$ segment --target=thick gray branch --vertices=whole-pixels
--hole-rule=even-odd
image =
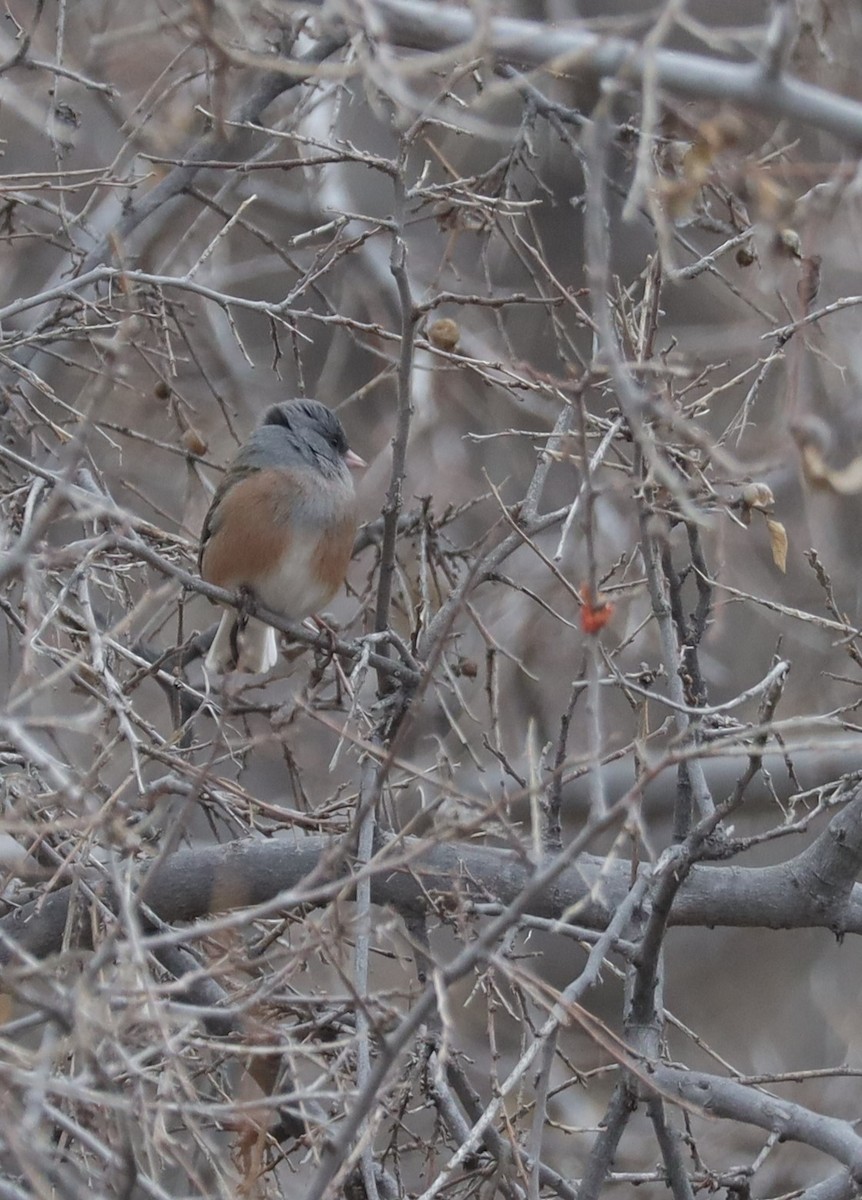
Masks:
[[[782,1140],[800,1142],[816,1148],[849,1168],[850,1176],[857,1185],[862,1179],[862,1140],[851,1122],[819,1114],[799,1105],[729,1079],[700,1072],[689,1072],[662,1064],[649,1071],[649,1079],[664,1096],[693,1106],[710,1116],[742,1122],[779,1134]]]
[[[502,17],[488,19],[479,33],[469,6],[458,7],[415,0],[374,0],[375,29],[394,43],[417,50],[438,50],[477,41],[470,48],[473,54],[484,51],[496,62],[532,67],[553,63],[555,68],[576,76],[613,77],[637,87],[642,84],[648,56],[635,42],[600,35],[574,23],[556,25]],[[701,55],[658,48],[649,51],[650,73],[659,85],[681,97],[733,103],[778,118],[793,118],[856,143],[862,143],[862,104],[765,69],[760,62],[733,64]]]
[[[843,886],[827,904],[822,879],[830,877],[828,850],[843,856],[848,839],[858,842],[862,816],[862,791],[857,794],[806,852],[784,864],[763,868],[696,865],[674,900],[669,925],[780,928],[824,927],[839,933],[862,933],[862,885]],[[145,899],[159,917],[169,923],[188,922],[211,914],[272,902],[278,895],[296,890],[289,903],[326,903],[344,887],[344,869],[328,877],[323,866],[333,843],[323,836],[311,836],[298,841],[242,841],[179,852],[146,876]],[[535,866],[516,853],[466,844],[423,845],[407,838],[371,879],[372,901],[409,915],[426,910],[435,894],[507,905],[523,892],[535,874]],[[623,858],[610,863],[598,856],[582,855],[524,909],[527,915],[556,919],[567,913],[570,920],[592,929],[604,929],[631,888],[631,864]],[[22,907],[0,921],[0,959],[10,960],[10,939],[38,958],[56,952],[62,943],[72,888],[64,888]],[[305,893],[300,885],[314,872],[314,888]]]
[[[843,932],[839,917],[845,905],[852,905],[852,899],[862,862],[862,820],[860,814],[862,799],[858,792],[856,797],[832,819],[827,827],[807,849],[793,860],[791,868],[794,879],[798,886],[806,891],[808,900],[830,914],[832,919],[838,918],[836,932]]]

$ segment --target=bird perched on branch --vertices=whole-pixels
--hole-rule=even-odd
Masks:
[[[202,578],[213,585],[246,593],[256,602],[290,620],[300,620],[327,604],[345,579],[357,527],[357,506],[351,470],[367,465],[350,449],[340,420],[329,408],[314,400],[297,400],[274,405],[237,454],[215,494],[203,525],[198,562]],[[225,612],[204,663],[209,671],[219,673],[234,669],[254,673],[270,671],[278,658],[275,629],[259,620],[231,609]]]

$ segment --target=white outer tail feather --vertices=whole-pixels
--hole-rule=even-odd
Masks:
[[[245,627],[237,636],[239,659],[234,668],[231,641],[233,628],[236,622],[236,615],[232,612],[224,612],[215,637],[205,659],[205,666],[208,672],[215,674],[224,674],[234,669],[253,674],[261,674],[271,671],[278,661],[278,649],[275,629],[270,626],[250,617]]]

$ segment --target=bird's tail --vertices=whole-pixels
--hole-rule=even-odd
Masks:
[[[270,626],[250,617],[244,628],[236,632],[236,644],[238,656],[234,654],[233,637],[237,619],[235,613],[228,611],[223,614],[215,637],[205,659],[205,667],[211,674],[223,674],[233,670],[254,674],[266,673],[274,667],[278,660],[278,650],[275,630]]]

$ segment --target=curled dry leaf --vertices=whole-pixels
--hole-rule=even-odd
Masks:
[[[830,490],[841,495],[850,495],[862,492],[862,456],[858,456],[845,466],[838,468],[829,467],[821,448],[815,441],[797,438],[799,446],[804,477],[811,486],[820,489]]]
[[[778,230],[775,237],[775,246],[776,252],[801,261],[803,256],[800,235],[792,228],[786,227]]]
[[[807,313],[817,297],[820,285],[821,263],[821,257],[817,255],[812,255],[801,259],[802,274],[797,284],[797,294],[803,307],[803,312]]]
[[[782,573],[786,573],[786,565],[788,545],[786,530],[782,523],[767,514],[765,518],[769,535],[773,560],[775,564]]]
[[[793,194],[771,175],[764,171],[759,171],[748,184],[759,220],[771,227],[786,226],[792,215],[794,206]]]
[[[746,123],[740,115],[731,109],[723,109],[713,117],[702,122],[699,128],[699,139],[706,144],[714,155],[738,145],[744,137],[747,129]]]
[[[688,216],[697,199],[701,189],[709,180],[713,171],[716,158],[723,152],[737,145],[745,133],[745,124],[739,116],[729,111],[722,111],[713,118],[705,121],[699,126],[695,137],[680,158],[673,178],[665,177],[659,179],[657,191],[668,214],[673,219],[681,219]]]
[[[657,191],[663,206],[669,218],[673,220],[681,220],[689,216],[700,191],[701,184],[685,180],[673,180],[663,179],[658,182]]]

